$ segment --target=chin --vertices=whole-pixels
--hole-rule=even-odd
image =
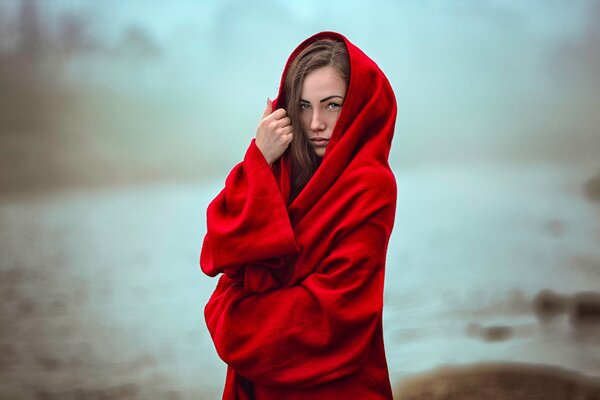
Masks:
[[[325,148],[317,148],[319,149],[314,149],[315,154],[319,157],[323,157],[325,153]]]

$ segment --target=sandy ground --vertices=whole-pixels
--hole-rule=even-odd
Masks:
[[[596,245],[600,235],[597,204],[582,198],[580,173],[562,173],[544,167],[488,171],[432,170],[397,172],[400,196],[396,226],[388,255],[384,319],[385,338],[391,377],[399,399],[511,398],[592,399],[600,372],[600,324],[595,301],[586,309],[579,292],[597,293],[600,282],[600,255]],[[0,399],[214,399],[220,397],[226,369],[214,350],[203,321],[202,309],[216,283],[198,269],[198,257],[205,224],[204,211],[222,184],[220,179],[211,182],[150,184],[54,192],[38,196],[3,197],[0,206]],[[563,397],[543,397],[542,391],[565,393]],[[444,366],[463,366],[460,370],[438,369]],[[481,232],[495,232],[493,241]],[[535,189],[525,189],[531,181],[537,182]],[[502,180],[513,183],[500,190]]]
[[[484,364],[466,367],[459,367],[438,369],[431,373],[405,380],[396,389],[395,396],[397,400],[477,400],[483,399],[498,400],[589,400],[600,399],[600,380],[587,378],[561,369],[534,365],[514,364]]]

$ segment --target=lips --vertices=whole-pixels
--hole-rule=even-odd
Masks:
[[[323,138],[312,138],[310,139],[313,143],[317,144],[321,144],[326,143],[330,140],[329,139]]]

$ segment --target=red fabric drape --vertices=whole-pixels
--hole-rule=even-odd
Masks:
[[[259,399],[388,399],[392,397],[383,344],[382,319],[384,275],[387,247],[394,221],[396,198],[396,184],[388,162],[396,115],[396,102],[391,86],[377,65],[344,36],[334,32],[321,32],[307,39],[294,50],[285,66],[275,107],[285,107],[283,78],[295,56],[310,43],[322,38],[332,38],[346,43],[350,60],[351,78],[344,103],[321,165],[305,187],[289,206],[290,164],[286,153],[272,169],[252,140],[242,162],[231,171],[222,190],[210,204],[207,211],[207,230],[200,257],[201,269],[210,276],[221,274],[216,288],[205,308],[206,322],[218,354],[229,365],[223,398],[228,400]]]

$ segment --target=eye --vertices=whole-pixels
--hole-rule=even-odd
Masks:
[[[327,109],[334,110],[339,110],[337,109],[341,108],[341,104],[333,102],[331,102],[327,105]]]
[[[306,110],[310,109],[310,104],[306,103],[300,103],[300,109],[302,110]]]

